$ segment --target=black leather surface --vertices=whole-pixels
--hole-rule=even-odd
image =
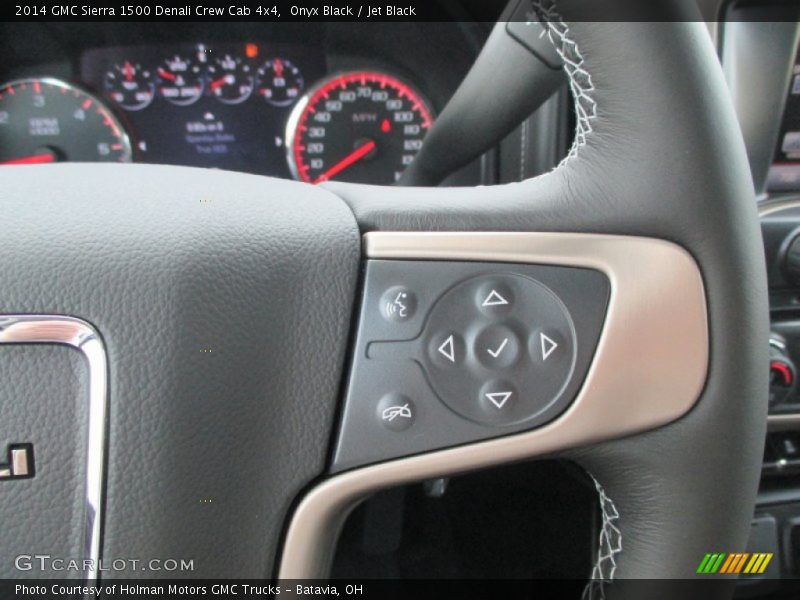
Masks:
[[[462,189],[373,189],[329,182],[326,186],[349,201],[363,230],[466,230],[567,231],[643,235],[675,241],[695,256],[702,273],[708,297],[711,348],[708,382],[696,407],[682,419],[659,430],[568,454],[595,476],[618,508],[623,551],[616,557],[615,577],[691,577],[705,552],[744,549],[758,481],[766,418],[768,313],[763,252],[752,185],[741,136],[709,35],[703,23],[573,23],[570,29],[581,50],[595,89],[590,92],[598,107],[586,145],[562,168],[534,180],[497,187]],[[566,0],[558,5],[568,23],[577,4]],[[630,376],[630,394],[637,394],[636,376]],[[612,586],[609,590],[626,598],[624,589]]]
[[[0,541],[0,579],[44,577],[75,578],[82,575],[74,570],[53,571],[50,561],[41,562],[30,557],[44,554],[55,558],[83,558],[86,451],[88,428],[88,374],[87,365],[80,352],[65,346],[0,345],[0,463],[6,464],[8,444],[32,443],[36,474],[32,479],[0,480],[0,514],[2,518]],[[27,555],[19,563],[23,570],[15,568],[16,556]]]
[[[3,217],[0,221],[0,313],[33,312],[76,315],[92,323],[101,332],[108,350],[110,375],[109,446],[104,559],[193,559],[193,572],[114,572],[105,577],[263,577],[270,574],[286,511],[300,490],[324,470],[348,331],[361,244],[352,214],[340,200],[320,188],[219,171],[147,166],[61,165],[48,167],[7,167],[0,171]],[[48,522],[23,521],[46,534]],[[68,419],[71,408],[66,404],[55,416]]]

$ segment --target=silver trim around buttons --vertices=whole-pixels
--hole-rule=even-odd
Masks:
[[[84,573],[85,581],[92,582],[97,580],[100,556],[103,513],[104,469],[107,402],[107,359],[104,345],[96,329],[85,321],[73,317],[54,315],[0,315],[0,344],[56,344],[70,346],[80,351],[86,359],[89,373],[89,392],[88,396],[89,428],[86,462],[84,544],[84,557],[91,560],[91,567]]]
[[[706,381],[709,349],[705,291],[699,269],[690,255],[676,244],[656,239],[605,235],[561,233],[374,232],[363,236],[367,259],[448,260],[526,263],[594,268],[608,275],[611,286],[608,312],[594,358],[577,398],[559,418],[536,430],[368,466],[331,477],[308,491],[295,510],[286,533],[278,574],[280,580],[326,577],[338,534],[349,512],[368,495],[387,487],[439,477],[616,438],[655,428],[680,418],[694,406]],[[639,385],[631,385],[635,375]]]

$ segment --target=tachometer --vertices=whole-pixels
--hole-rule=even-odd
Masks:
[[[335,76],[320,83],[298,102],[291,114],[287,126],[287,150],[290,169],[297,179],[311,183],[319,183],[332,179],[361,183],[389,184],[397,180],[419,151],[424,137],[433,120],[431,110],[421,96],[408,84],[395,77],[380,72],[354,72]]]
[[[126,162],[131,160],[132,151],[128,137],[116,117],[96,98],[66,83],[52,79],[29,79],[8,83],[0,88],[0,164],[11,165],[48,163],[60,161],[107,161]]]

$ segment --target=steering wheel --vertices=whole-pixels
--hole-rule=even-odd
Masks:
[[[31,442],[35,453],[35,476],[9,485],[2,511],[9,546],[22,536],[37,543],[63,532],[65,555],[193,558],[196,577],[323,578],[340,525],[353,505],[381,488],[544,455],[573,459],[595,479],[604,522],[591,588],[627,598],[625,578],[691,578],[705,552],[744,549],[753,511],[766,426],[768,315],[764,259],[745,149],[714,48],[701,22],[593,23],[581,21],[582,1],[564,0],[542,12],[549,36],[564,60],[578,116],[575,145],[554,171],[518,184],[471,188],[390,188],[330,182],[317,186],[237,173],[164,166],[63,164],[1,169],[5,216],[0,222],[1,395],[5,400],[1,443]],[[339,428],[367,398],[341,400],[346,368],[355,378],[370,318],[390,326],[361,271],[364,263],[424,263],[434,277],[441,264],[534,266],[602,273],[609,288],[596,343],[580,345],[587,365],[568,402],[540,424],[482,428],[485,434],[338,465],[330,447],[343,448],[347,430]],[[575,323],[582,319],[579,296],[568,308]],[[129,568],[103,578],[142,576]]]

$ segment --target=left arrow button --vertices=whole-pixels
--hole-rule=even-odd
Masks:
[[[454,337],[452,334],[438,347],[438,352],[442,354],[446,358],[453,363],[455,363],[455,354],[454,341]]]

